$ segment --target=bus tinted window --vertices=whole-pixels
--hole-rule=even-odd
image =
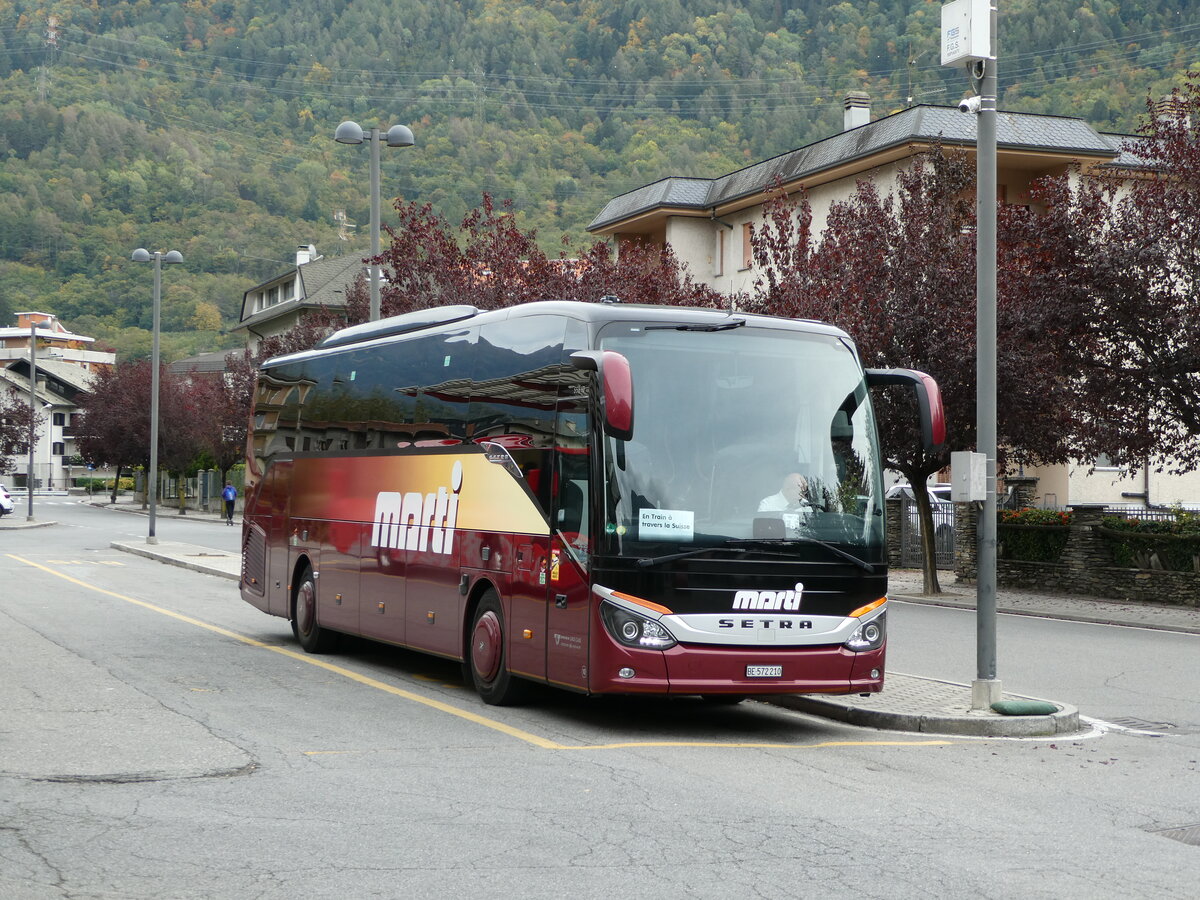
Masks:
[[[490,323],[481,326],[476,351],[477,362],[470,414],[473,441],[489,447],[489,452],[499,454],[502,447],[538,501],[544,513],[548,513],[552,488],[551,464],[558,395],[558,379],[563,367],[564,320],[560,317],[536,316]]]

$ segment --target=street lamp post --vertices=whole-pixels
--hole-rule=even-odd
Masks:
[[[370,167],[371,210],[370,233],[372,258],[370,288],[370,321],[377,321],[381,318],[380,274],[378,265],[373,262],[380,252],[380,141],[386,141],[388,147],[410,147],[415,143],[411,129],[403,125],[392,125],[384,135],[378,127],[372,128],[368,134],[354,121],[343,121],[335,131],[335,141],[346,144],[361,144],[365,139],[371,142]]]
[[[35,449],[37,412],[36,389],[37,372],[36,351],[36,328],[39,323],[30,318],[30,394],[29,398],[30,416],[28,439],[28,449],[29,455],[26,482],[27,504],[27,522],[35,521],[33,510],[33,497],[35,478]],[[46,324],[44,319],[41,324]]]
[[[161,277],[161,263],[175,264],[183,262],[183,256],[177,251],[172,250],[165,253],[158,251],[152,253],[139,247],[132,254],[132,260],[139,262],[154,261],[152,363],[150,461],[147,489],[149,501],[149,511],[147,544],[157,544],[156,529],[157,469],[158,452],[160,339]]]

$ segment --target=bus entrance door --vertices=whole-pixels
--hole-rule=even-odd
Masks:
[[[578,557],[573,547],[567,547],[565,536],[560,532],[553,538],[549,561],[548,578],[550,589],[547,625],[547,679],[553,684],[586,690],[588,682],[587,664],[590,587],[587,575],[577,561]]]
[[[558,461],[560,476],[555,485],[554,514],[555,527],[548,563],[549,600],[547,618],[547,678],[552,683],[586,689],[588,682],[587,670],[590,584],[587,572],[589,516],[587,466],[587,453],[560,449]]]
[[[548,589],[547,563],[549,556],[550,538],[540,535],[516,535],[514,547],[513,576],[511,586],[511,625],[508,636],[508,663],[510,670],[542,681],[546,676],[546,630]]]

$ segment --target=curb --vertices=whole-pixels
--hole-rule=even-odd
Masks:
[[[161,505],[157,508],[157,518],[180,519],[193,522],[224,523],[226,519],[220,514],[190,509],[188,514],[179,517],[177,507],[168,507],[165,514]],[[92,501],[80,501],[95,508],[110,510],[144,517],[148,517],[148,510],[132,504],[114,504],[106,502]]]
[[[1110,626],[1145,628],[1160,631],[1188,634],[1200,634],[1200,626],[1194,626],[1160,622],[1132,621],[1118,617],[1072,612],[1039,610],[1006,606],[998,606],[996,612],[1000,614],[1049,619]],[[889,599],[920,605],[972,611],[976,611],[976,603],[972,600],[957,601],[949,598],[932,598],[925,595],[903,594],[889,595]],[[1186,610],[1190,607],[1179,607]]]
[[[145,547],[127,543],[114,541],[110,544],[111,548],[200,573],[211,575],[239,582],[240,576],[222,569],[157,551]],[[227,559],[229,554],[220,553],[213,553]]]
[[[33,522],[24,521],[8,523],[0,520],[0,530],[17,530],[39,528],[58,525],[58,522],[50,520],[41,520]]]
[[[1059,709],[1056,713],[1038,716],[1003,716],[990,713],[951,715],[933,713],[897,712],[867,708],[811,695],[798,695],[772,699],[776,705],[862,727],[927,734],[957,735],[979,737],[1033,737],[1077,734],[1081,732],[1078,710],[1072,706],[1051,701]],[[933,682],[969,692],[969,686],[943,682]],[[1005,694],[1009,699],[1037,699]]]

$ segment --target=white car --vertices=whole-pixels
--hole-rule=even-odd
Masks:
[[[0,483],[0,516],[12,513],[14,509],[15,504],[6,486]]]
[[[936,510],[943,504],[950,504],[951,485],[947,483],[936,483],[927,487],[927,491],[930,498],[931,506]],[[911,500],[915,499],[910,485],[906,483],[898,483],[888,489],[885,496],[889,499],[902,496]]]
[[[954,554],[954,505],[950,499],[951,487],[950,483],[936,483],[927,487],[933,517],[936,547],[939,554]],[[915,500],[911,486],[907,483],[899,483],[889,488],[885,496],[888,498],[903,497],[910,501]],[[909,520],[916,533],[920,533],[920,525],[915,501],[908,505]]]

